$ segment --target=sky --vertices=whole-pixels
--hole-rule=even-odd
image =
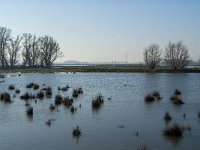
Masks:
[[[54,37],[59,44],[64,56],[60,61],[70,60],[99,62],[106,61],[116,61],[141,62],[143,61],[143,49],[153,43],[159,44],[163,54],[166,46],[169,41],[176,42],[180,40],[188,47],[192,60],[197,60],[200,55],[200,0],[0,0],[0,26],[10,28],[13,36],[20,35],[24,33],[31,33],[40,36],[48,35]]]

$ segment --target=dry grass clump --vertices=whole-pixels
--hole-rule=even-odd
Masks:
[[[12,101],[11,102],[11,97],[9,93],[5,92],[3,93],[1,93],[0,96],[0,100],[6,102],[7,103],[11,103]]]

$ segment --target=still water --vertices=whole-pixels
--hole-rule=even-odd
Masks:
[[[47,73],[43,74],[35,73],[28,73],[18,76],[19,72],[14,74],[6,74],[6,78],[0,79],[0,81],[5,81],[0,83],[0,92],[7,92],[11,93],[13,102],[9,104],[0,101],[0,150],[64,150],[68,149],[73,150],[130,150],[137,149],[138,146],[145,145],[153,150],[177,150],[200,149],[200,120],[197,115],[197,112],[200,111],[200,74],[162,73],[68,73]],[[26,89],[26,84],[33,82],[40,84],[40,88],[44,84],[53,88],[53,97],[49,99],[38,100],[36,104],[33,99],[30,102],[34,109],[33,117],[31,118],[26,115],[26,108],[24,100],[20,100],[20,96],[26,92],[35,93],[39,90]],[[172,122],[177,122],[186,125],[190,125],[193,129],[189,132],[184,132],[183,138],[178,141],[172,141],[164,137],[162,132],[166,124],[163,119],[163,115],[167,110],[172,116]],[[58,106],[56,111],[50,111],[49,107],[54,101],[55,95],[59,93],[64,96],[71,96],[73,88],[80,87],[83,89],[83,94],[74,101],[74,106],[78,107],[76,112],[72,114],[69,109],[62,106]],[[185,104],[181,106],[174,106],[169,99],[175,88],[181,89],[182,93],[181,97]],[[155,91],[158,90],[163,98],[151,104],[146,104],[143,97],[148,93]],[[100,92],[103,96],[105,101],[102,107],[98,110],[93,110],[91,106],[92,99]],[[80,127],[82,132],[80,138],[73,138],[72,131],[77,124]],[[9,84],[14,84],[16,88],[20,89],[21,93],[16,95],[14,91],[8,91]],[[70,87],[68,91],[58,91],[58,86],[65,86],[66,84]],[[55,119],[49,127],[44,123],[49,119]],[[183,117],[183,113],[186,113],[186,118]],[[138,137],[136,134],[138,131]]]

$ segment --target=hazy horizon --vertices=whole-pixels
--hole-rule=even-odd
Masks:
[[[118,61],[139,62],[143,62],[143,52],[144,48],[153,43],[159,44],[163,52],[168,42],[171,41],[176,42],[180,40],[190,49],[190,55],[193,60],[197,60],[200,55],[200,45],[199,41],[200,37],[200,29],[199,31],[200,21],[199,17],[200,11],[200,1],[196,0],[166,0],[168,1],[154,0],[102,0],[97,1],[89,0],[59,0],[55,1],[51,0],[14,0],[0,0],[1,4],[0,12],[1,14],[0,26],[4,26],[12,30],[12,35],[27,33],[32,33],[38,36],[49,35],[54,37],[59,44],[65,56],[59,61],[74,60],[84,62],[105,62]]]

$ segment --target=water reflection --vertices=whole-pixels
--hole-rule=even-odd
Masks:
[[[168,136],[164,136],[165,140],[169,141],[171,143],[176,146],[180,144],[182,141],[183,137],[178,137]]]

